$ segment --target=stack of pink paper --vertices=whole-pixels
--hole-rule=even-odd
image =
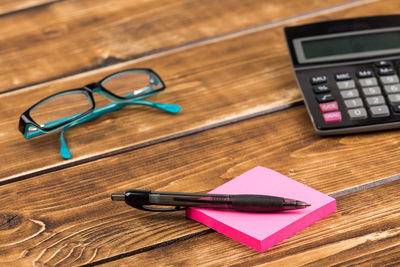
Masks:
[[[208,209],[202,208],[189,208],[186,212],[187,217],[200,222],[217,231],[229,237],[255,249],[262,252],[266,250],[319,220],[336,211],[336,203],[335,199],[272,170],[259,166],[235,178],[210,192],[216,194],[258,194],[278,196],[300,200],[312,205],[304,209],[287,211],[276,213],[255,213]]]

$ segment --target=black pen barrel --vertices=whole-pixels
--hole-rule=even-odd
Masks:
[[[301,201],[280,197],[264,195],[253,195],[249,194],[235,195],[213,194],[193,193],[162,192],[145,190],[138,190],[134,189],[126,191],[125,194],[117,193],[111,195],[112,200],[120,201],[124,201],[129,205],[141,209],[145,206],[150,205],[160,205],[182,207],[188,206],[221,209],[232,209],[237,211],[256,212],[272,212],[296,209],[302,209],[311,205]],[[156,212],[160,210],[152,210]]]
[[[311,205],[302,201],[286,198],[273,196],[263,195],[232,195],[232,208],[237,211],[258,212],[272,212],[299,209],[303,209]]]
[[[230,195],[203,194],[199,193],[182,193],[166,192],[162,192],[152,191],[149,196],[149,199],[152,204],[159,205],[183,206],[202,207],[224,209],[232,209],[232,201]]]
[[[237,211],[258,212],[270,212],[283,210],[284,208],[285,199],[281,197],[270,196],[262,195],[232,195],[232,208]]]

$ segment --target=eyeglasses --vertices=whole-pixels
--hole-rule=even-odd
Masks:
[[[60,92],[45,98],[35,104],[21,115],[19,123],[19,129],[25,138],[29,139],[43,134],[53,132],[62,128],[60,135],[60,154],[65,159],[71,158],[71,154],[65,140],[65,133],[67,129],[76,126],[105,114],[122,108],[127,105],[141,105],[156,108],[171,113],[177,113],[181,110],[180,106],[173,104],[165,104],[141,100],[147,97],[161,92],[165,89],[165,85],[159,76],[152,69],[129,69],[109,75],[99,82],[91,83],[83,87]],[[95,109],[95,101],[93,97],[93,93],[99,93],[113,103]]]

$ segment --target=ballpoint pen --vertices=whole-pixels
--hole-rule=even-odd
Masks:
[[[124,193],[113,193],[110,198],[115,201],[124,201],[129,205],[138,209],[149,211],[173,211],[185,209],[187,207],[195,207],[221,209],[228,209],[237,211],[256,212],[276,212],[288,210],[302,209],[312,205],[301,201],[282,197],[262,195],[241,194],[237,195],[190,193],[164,192],[132,189],[127,191]],[[173,208],[157,208],[149,207],[146,205],[155,205],[176,206]]]

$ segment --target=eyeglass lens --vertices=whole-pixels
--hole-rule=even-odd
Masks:
[[[104,88],[110,91],[116,95],[122,97],[133,97],[150,93],[161,88],[162,84],[148,73],[139,71],[128,71],[115,74],[103,81],[101,84]]]
[[[53,127],[59,125],[68,120],[78,116],[87,111],[93,106],[88,96],[85,92],[79,91],[70,92],[57,95],[37,105],[30,113],[31,118],[37,123],[41,125],[42,127],[47,128]]]

